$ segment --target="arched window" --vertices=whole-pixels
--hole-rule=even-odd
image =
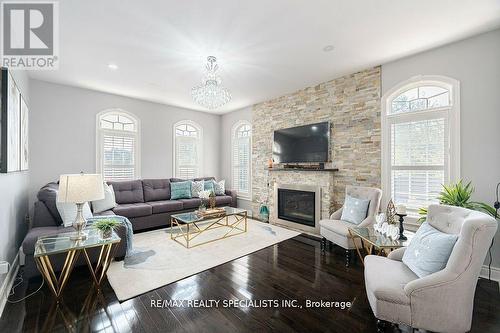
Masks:
[[[185,120],[187,121],[180,121],[174,125],[174,173],[176,178],[189,179],[199,177],[201,174],[202,162],[201,164],[202,148],[202,130],[200,126],[194,122]]]
[[[239,121],[232,127],[232,188],[236,190],[239,197],[246,198],[250,198],[251,166],[251,124],[246,121]]]
[[[437,196],[442,189],[441,185],[456,180],[460,177],[459,94],[459,86],[458,81],[446,77],[430,76],[419,76],[402,83],[390,90],[382,99],[382,184],[385,202],[392,198],[395,204],[403,204],[407,206],[410,215],[417,215],[419,209],[437,201]]]
[[[97,172],[102,173],[105,180],[128,180],[140,178],[139,138],[139,123],[136,117],[129,113],[121,110],[107,110],[97,114],[97,148],[96,150]]]

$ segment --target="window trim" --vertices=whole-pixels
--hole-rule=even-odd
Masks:
[[[141,179],[141,128],[140,119],[136,115],[132,113],[119,108],[112,108],[110,109],[106,109],[101,111],[96,114],[96,128],[95,126],[96,134],[96,173],[103,174],[103,152],[102,150],[103,146],[102,142],[103,138],[103,134],[108,133],[119,133],[128,136],[135,137],[136,141],[135,158],[135,179]],[[135,121],[136,128],[137,130],[135,132],[131,131],[122,131],[107,129],[101,129],[100,124],[101,118],[108,114],[121,114]]]
[[[252,151],[253,129],[252,124],[246,120],[237,120],[233,125],[231,129],[231,138],[230,155],[231,177],[231,186],[234,187],[233,181],[234,179],[234,162],[233,158],[234,148],[236,137],[236,132],[239,127],[246,125],[250,126],[251,132],[249,146],[249,150],[250,154],[249,159],[249,180],[248,189],[249,187],[248,195],[241,195],[235,187],[234,189],[236,190],[238,199],[250,201],[252,197]]]
[[[177,156],[176,145],[177,142],[176,127],[180,125],[189,125],[195,127],[199,131],[198,144],[198,155],[199,159],[198,164],[198,174],[194,178],[202,177],[204,173],[203,163],[204,159],[204,151],[203,132],[203,128],[201,125],[194,121],[186,119],[187,120],[181,120],[173,124],[172,131],[173,129],[172,153],[173,151],[172,160],[172,168],[173,166],[172,173],[173,177],[177,178],[176,169],[176,160]]]
[[[445,141],[448,145],[448,159],[445,163],[445,167],[448,174],[448,181],[452,182],[460,180],[461,165],[460,154],[460,85],[458,80],[449,77],[438,75],[418,75],[397,84],[386,92],[381,99],[381,185],[383,193],[382,200],[382,207],[386,207],[391,196],[391,169],[390,154],[391,130],[390,132],[391,119],[397,119],[403,122],[412,121],[424,118],[429,119],[428,115],[440,114],[447,113],[445,118],[448,123]],[[450,106],[389,115],[392,100],[400,94],[410,89],[425,85],[430,85],[442,87],[448,89],[450,93]],[[416,224],[418,217],[410,215],[406,219],[408,224],[412,225]]]

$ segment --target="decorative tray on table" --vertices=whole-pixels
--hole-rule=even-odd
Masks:
[[[221,216],[225,214],[225,209],[223,208],[210,208],[212,209],[200,210],[196,210],[195,212],[197,216],[202,217],[214,217]]]

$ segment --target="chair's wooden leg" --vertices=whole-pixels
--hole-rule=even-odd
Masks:
[[[350,250],[347,249],[345,252],[346,262],[346,267],[349,267],[350,261],[349,263],[350,259]]]
[[[382,320],[377,319],[376,328],[377,326],[377,332],[380,333],[380,332],[384,332],[386,325],[387,322]]]
[[[325,252],[326,244],[327,241],[326,238],[323,237],[320,242],[320,246],[321,250],[323,253]]]

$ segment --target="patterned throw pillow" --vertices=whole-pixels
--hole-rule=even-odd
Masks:
[[[368,208],[370,201],[369,199],[360,199],[346,195],[346,196],[342,212],[341,219],[342,220],[355,224],[360,224],[366,217],[368,212]]]
[[[171,200],[182,199],[190,199],[192,194],[191,189],[191,181],[183,181],[181,182],[175,182],[171,183]]]
[[[204,190],[204,180],[200,180],[202,181],[192,181],[191,187],[192,197],[195,198],[199,198],[199,193]]]
[[[423,277],[441,270],[445,268],[459,235],[444,233],[436,229],[425,221],[419,228],[411,240],[409,245],[405,251],[401,261],[419,277]]]
[[[213,180],[208,180],[204,182],[204,189],[205,191],[209,191],[214,192],[215,190],[214,185],[215,181]]]
[[[225,195],[225,180],[222,180],[218,182],[214,182],[214,186],[215,194],[218,195]]]

